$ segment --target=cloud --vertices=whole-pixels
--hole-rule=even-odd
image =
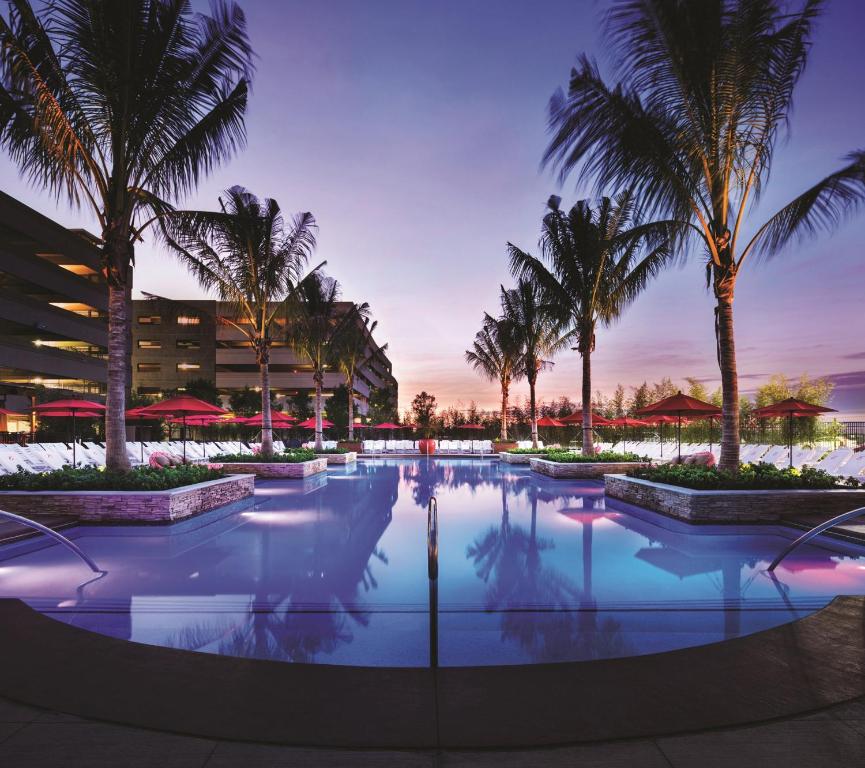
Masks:
[[[858,352],[844,355],[842,355],[842,359],[859,360],[865,360],[865,351]]]

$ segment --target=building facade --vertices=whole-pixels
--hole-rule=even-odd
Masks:
[[[142,394],[157,395],[170,390],[182,390],[191,379],[212,380],[222,395],[229,396],[232,391],[259,387],[260,375],[254,352],[243,333],[224,319],[232,317],[230,305],[210,300],[173,300],[155,296],[133,301],[132,375],[134,388]],[[284,335],[276,331],[270,358],[270,383],[278,403],[301,393],[315,394],[311,365],[297,356],[286,344]],[[391,362],[370,336],[371,361],[358,374],[355,384],[355,400],[360,414],[367,413],[369,396],[372,388],[388,388],[397,394],[397,383],[393,376]],[[326,398],[345,381],[341,372],[334,370],[325,373],[324,392]],[[342,311],[348,311],[353,304],[344,301]]]
[[[106,360],[108,339],[107,323],[108,290],[100,271],[100,253],[96,239],[84,232],[67,229],[0,191],[0,406],[13,410],[29,409],[32,398],[39,386],[94,396],[105,394],[107,378]],[[6,431],[11,425],[0,423],[0,431]]]

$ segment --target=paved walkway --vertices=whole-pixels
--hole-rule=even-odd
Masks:
[[[547,768],[766,768],[782,765],[786,768],[833,768],[865,764],[865,697],[809,715],[746,727],[716,730],[688,735],[529,751],[433,752],[324,750],[223,742],[102,723],[20,705],[0,698],[0,764],[5,768],[297,768],[442,768],[506,768],[543,765]]]

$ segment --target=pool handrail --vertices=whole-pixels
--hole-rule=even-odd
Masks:
[[[99,568],[97,564],[82,550],[73,542],[69,539],[51,528],[26,517],[0,509],[0,517],[7,518],[22,525],[32,528],[51,537],[78,556],[89,567],[92,572],[103,575],[107,572]]]
[[[805,533],[794,541],[779,554],[772,562],[767,569],[770,573],[774,571],[781,561],[802,544],[831,528],[839,524],[858,517],[865,515],[865,507],[860,507],[836,516],[819,524]]]

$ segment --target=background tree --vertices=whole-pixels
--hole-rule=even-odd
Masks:
[[[510,384],[524,374],[521,365],[521,348],[519,339],[513,324],[503,317],[497,318],[485,313],[481,330],[476,334],[472,349],[465,352],[465,359],[472,367],[490,381],[498,381],[501,393],[500,440],[508,441],[507,425]]]
[[[199,399],[211,404],[216,405],[221,407],[221,401],[219,391],[214,381],[203,378],[195,378],[187,381],[183,389],[185,394]]]
[[[261,410],[261,393],[245,385],[242,389],[233,390],[229,396],[229,406],[232,412],[238,415],[247,416],[251,416]],[[275,407],[274,397],[271,391],[271,410]]]
[[[372,423],[381,423],[387,421],[394,422],[398,421],[398,408],[396,395],[390,387],[373,387],[370,392],[368,404],[369,408],[368,414],[369,418]]]
[[[356,305],[352,311],[344,312],[340,307],[340,287],[338,281],[317,271],[309,275],[299,286],[289,305],[287,332],[288,342],[297,354],[311,364],[315,391],[314,407],[315,419],[315,450],[323,450],[322,420],[323,408],[322,394],[325,374],[328,368],[333,368],[339,365],[339,354],[343,336],[357,319],[368,317],[368,304]]]
[[[565,346],[568,337],[562,335],[563,328],[560,311],[546,302],[546,296],[539,283],[526,279],[519,279],[514,289],[501,288],[502,317],[512,326],[521,352],[522,372],[529,385],[529,415],[531,427],[532,447],[538,448],[536,386],[539,371],[552,367],[553,363],[548,358]]]
[[[663,225],[640,225],[635,215],[632,196],[624,192],[614,200],[603,196],[594,210],[590,200],[580,200],[567,212],[560,209],[560,197],[552,196],[548,203],[549,212],[543,218],[540,260],[508,242],[511,272],[516,276],[532,280],[540,286],[546,297],[545,302],[558,309],[563,326],[569,329],[569,338],[582,358],[582,453],[593,456],[591,355],[595,347],[597,326],[610,326],[645,288],[648,283],[671,259],[667,227]]]
[[[736,283],[747,261],[778,254],[794,239],[832,229],[865,199],[865,152],[851,153],[842,168],[816,183],[744,237],[743,226],[767,182],[776,141],[790,119],[794,90],[807,62],[813,24],[823,7],[819,0],[806,0],[799,12],[771,0],[735,0],[685,3],[678,0],[615,0],[609,13],[608,42],[619,80],[610,86],[593,61],[583,55],[571,73],[567,95],[558,90],[550,101],[549,120],[552,138],[543,160],[558,167],[562,179],[578,168],[580,181],[593,180],[597,188],[633,188],[644,213],[669,219],[679,227],[681,236],[697,244],[705,256],[707,280],[714,293],[717,353],[722,383],[723,436],[720,468],[735,472],[739,465],[739,394],[734,337],[733,304]]]
[[[355,438],[354,431],[354,395],[357,372],[370,364],[377,355],[387,350],[388,344],[378,347],[372,337],[378,325],[377,321],[370,322],[367,305],[355,305],[351,311],[356,316],[353,324],[350,319],[344,333],[339,354],[339,366],[345,378],[345,384],[349,394],[347,400],[348,440],[352,442]],[[366,311],[361,311],[362,307],[366,307]]]
[[[169,203],[194,189],[202,177],[231,156],[245,141],[244,119],[253,58],[242,9],[231,1],[212,4],[211,15],[194,13],[186,0],[128,0],[122,3],[69,0],[42,4],[38,15],[28,0],[12,0],[7,17],[0,16],[0,144],[33,184],[77,205],[84,204],[96,218],[101,233],[102,265],[109,291],[108,391],[105,424],[107,469],[126,470],[130,465],[126,452],[125,407],[129,306],[135,243],[154,218],[169,209]]]
[[[275,333],[279,333],[279,321],[284,320],[285,303],[294,296],[316,242],[314,217],[308,212],[296,214],[287,228],[279,206],[274,199],[261,200],[243,187],[235,186],[225,192],[218,211],[182,211],[172,213],[163,219],[163,233],[168,244],[190,270],[203,288],[216,293],[221,301],[230,304],[229,314],[218,318],[219,322],[232,327],[245,337],[254,351],[260,374],[262,426],[261,433],[261,456],[270,458],[273,454],[269,360]]]
[[[300,391],[288,399],[288,404],[289,410],[298,420],[303,421],[309,418],[313,415],[314,411],[310,396],[307,391]]]
[[[335,388],[326,402],[325,410],[326,418],[334,423],[334,429],[341,432],[349,427],[349,403],[350,402],[349,391],[346,385],[342,384]]]
[[[414,423],[421,431],[425,438],[430,438],[432,434],[434,418],[436,412],[437,404],[435,396],[430,394],[423,390],[413,398],[411,408]]]

